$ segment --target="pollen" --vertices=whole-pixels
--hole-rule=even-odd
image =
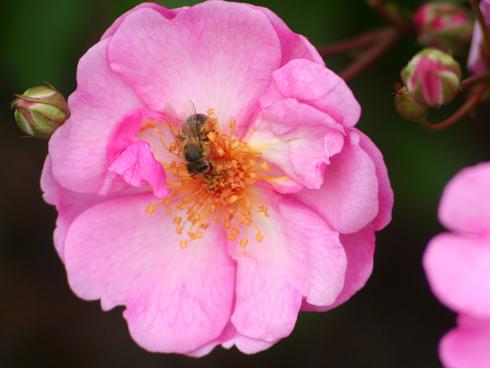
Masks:
[[[163,205],[172,216],[176,231],[180,236],[180,246],[185,249],[194,240],[202,238],[212,221],[222,227],[230,241],[237,241],[241,247],[247,247],[250,235],[259,243],[263,241],[264,235],[256,221],[260,217],[268,218],[269,209],[262,199],[256,185],[257,180],[267,177],[266,172],[270,167],[262,158],[260,153],[251,148],[246,142],[237,138],[235,134],[235,121],[231,122],[226,133],[220,131],[214,112],[210,109],[207,116],[205,137],[201,141],[203,155],[210,164],[210,170],[193,175],[189,173],[183,150],[183,144],[178,140],[179,132],[171,131],[176,140],[163,146],[177,158],[173,161],[163,163],[167,173],[168,196],[160,202],[148,205],[147,214],[153,214],[156,206]],[[159,129],[158,134],[164,135]]]

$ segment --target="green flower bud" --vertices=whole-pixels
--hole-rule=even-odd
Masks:
[[[414,98],[413,94],[404,87],[399,87],[396,92],[395,99],[395,106],[398,113],[403,119],[414,122],[418,122],[422,121],[426,118],[428,111],[427,107],[418,103]]]
[[[68,118],[70,114],[66,100],[54,87],[48,86],[39,86],[28,89],[21,95],[16,95],[17,97],[12,103],[12,107],[15,111],[14,116],[18,126],[23,132],[32,137],[42,139],[48,139],[56,129],[64,123]]]
[[[401,73],[401,77],[407,89],[419,105],[424,105],[427,107],[439,107],[452,101],[460,90],[461,74],[461,69],[459,63],[451,56],[439,50],[431,48],[427,48],[415,55]]]

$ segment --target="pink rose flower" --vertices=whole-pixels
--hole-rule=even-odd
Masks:
[[[483,163],[463,170],[450,181],[445,190],[440,204],[439,213],[440,221],[453,233],[444,233],[437,236],[430,242],[424,256],[424,266],[431,288],[441,302],[458,314],[457,326],[445,335],[440,344],[440,357],[445,367],[462,368],[490,367],[490,201],[490,163]]]
[[[480,26],[476,21],[474,29],[473,36],[468,62],[468,67],[470,71],[476,74],[484,73],[486,69],[485,63],[482,57],[481,49],[482,45],[482,31]],[[482,0],[480,4],[480,8],[485,19],[487,27],[490,27],[490,0]]]
[[[54,236],[56,248],[65,265],[70,286],[79,297],[88,300],[100,299],[104,311],[122,304],[131,335],[138,344],[151,351],[180,353],[195,356],[207,355],[217,344],[228,348],[234,345],[247,354],[265,349],[291,333],[300,310],[326,311],[344,302],[364,285],[372,270],[375,234],[390,221],[393,197],[382,155],[368,137],[355,128],[361,108],[344,81],[327,68],[313,46],[302,36],[295,34],[274,14],[266,9],[246,4],[212,1],[187,8],[166,9],[156,4],[144,3],[123,15],[81,59],[77,74],[78,88],[68,99],[72,117],[52,136],[41,182],[46,201],[56,206],[59,215]],[[202,115],[191,125],[182,123],[189,117],[189,100]]]

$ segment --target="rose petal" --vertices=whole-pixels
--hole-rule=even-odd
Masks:
[[[127,320],[131,334],[138,344],[150,351],[186,353],[194,351],[218,337],[229,320],[232,306],[235,268],[226,252],[224,234],[211,228],[206,231],[204,238],[193,241],[186,249],[179,247],[179,238],[165,208],[159,207],[150,215],[145,211],[153,196],[142,195],[112,200],[92,207],[77,218],[70,228],[66,239],[65,260],[70,285],[77,295],[87,300],[100,299],[104,309],[109,309],[117,305],[126,305],[124,316]]]
[[[460,316],[458,320],[458,326],[447,333],[441,341],[439,349],[441,359],[445,367],[450,368],[477,368],[490,367],[490,320],[483,320],[477,319],[467,316]]]
[[[156,197],[162,198],[167,194],[165,173],[162,164],[156,159],[150,143],[140,140],[141,136],[141,131],[145,124],[159,124],[163,119],[163,115],[155,113],[146,109],[137,109],[127,114],[115,129],[109,140],[107,151],[107,158],[110,165],[108,171],[104,185],[100,192],[102,194],[109,192],[113,186],[113,182],[121,176],[126,183],[134,187],[145,187],[150,184]],[[158,146],[161,150],[162,143],[159,142]]]
[[[325,307],[320,307],[312,305],[306,302],[303,303],[302,310],[324,312],[335,308],[347,301],[365,285],[371,274],[373,269],[373,261],[375,246],[375,235],[373,230],[369,227],[357,233],[346,235],[341,235],[340,240],[344,248],[347,258],[347,268],[344,286],[341,292],[333,304]]]
[[[230,251],[237,264],[237,272],[235,308],[231,318],[232,323],[240,334],[253,339],[272,343],[290,334],[294,326],[303,297],[311,304],[320,305],[328,305],[334,302],[343,287],[346,267],[346,256],[338,238],[338,234],[330,230],[324,221],[314,212],[290,199],[268,192],[267,196],[270,209],[270,217],[259,216],[255,219],[264,236],[264,240],[258,243],[251,233],[248,244],[244,249],[232,242]]]
[[[156,11],[160,13],[160,14],[168,19],[173,19],[182,8],[168,9],[159,4],[155,3],[145,2],[147,3],[142,3],[136,6],[125,13],[116,19],[112,25],[106,30],[101,39],[105,39],[113,36],[115,32],[119,29],[120,26],[127,17],[129,15],[138,11],[142,9],[151,9]]]
[[[155,196],[161,198],[167,195],[165,174],[162,166],[154,157],[151,151],[150,146],[147,142],[140,141],[136,141],[132,143],[114,160],[109,168],[110,172],[121,175],[128,184],[135,187],[145,187],[149,184],[152,188]]]
[[[424,266],[428,280],[433,291],[441,301],[454,310],[482,317],[490,317],[490,279],[488,275],[490,268],[490,238],[466,238],[446,233],[438,236],[431,240],[424,255]]]
[[[261,106],[265,107],[280,98],[294,98],[301,102],[308,104],[328,114],[339,123],[347,127],[351,127],[355,125],[359,119],[361,110],[359,104],[346,84],[340,77],[323,65],[307,60],[301,59],[291,61],[280,69],[275,71],[273,75],[273,82],[266,95],[261,98]]]
[[[118,73],[134,88],[145,103],[154,111],[163,111],[166,104],[170,104],[178,113],[185,113],[186,106],[189,101],[194,104],[197,112],[206,112],[209,108],[213,108],[221,123],[227,125],[233,118],[246,125],[256,107],[258,98],[269,85],[273,71],[279,66],[281,57],[280,46],[277,35],[266,16],[260,11],[234,3],[222,2],[206,2],[187,9],[182,9],[175,18],[170,21],[153,10],[144,9],[128,15],[112,38],[109,53],[111,68]]]
[[[295,194],[295,198],[318,212],[329,224],[335,230],[344,234],[354,233],[359,231],[374,220],[378,214],[379,206],[378,192],[379,188],[375,165],[369,156],[362,148],[359,143],[360,138],[357,133],[351,131],[349,139],[344,145],[342,152],[335,156],[325,171],[324,183],[319,190],[304,190]]]
[[[284,21],[281,19],[273,12],[270,9],[253,5],[249,5],[259,10],[265,14],[272,24],[279,37],[281,43],[282,53],[282,60],[281,65],[284,65],[294,59],[306,59],[324,65],[324,62],[317,50],[305,37],[291,31]]]
[[[377,217],[373,220],[374,230],[380,230],[387,226],[391,222],[394,196],[387,170],[382,154],[373,142],[363,133],[357,130],[356,131],[360,138],[360,146],[369,156],[376,168],[376,172],[379,190],[378,194],[379,202],[379,209]]]
[[[56,223],[56,228],[54,232],[54,242],[55,248],[61,260],[64,260],[64,244],[68,228],[80,213],[99,202],[108,199],[97,195],[76,193],[62,187],[54,178],[52,174],[52,169],[50,156],[48,155],[45,161],[41,177],[41,188],[43,192],[43,197],[47,203],[56,206],[58,213],[58,217]]]
[[[449,183],[444,190],[439,209],[439,217],[441,222],[448,228],[457,231],[475,233],[487,232],[490,227],[490,194],[490,163],[483,163],[463,170],[456,175]]]
[[[97,193],[103,184],[108,165],[106,153],[108,141],[113,129],[125,115],[129,111],[142,105],[128,86],[123,83],[108,67],[106,63],[106,52],[109,39],[100,42],[93,47],[81,58],[78,68],[77,77],[78,87],[68,100],[71,116],[61,127],[56,130],[49,143],[49,151],[51,156],[53,173],[56,180],[64,187],[75,192],[86,193]]]
[[[305,104],[300,103],[294,99],[283,99],[269,106],[262,111],[254,125],[250,134],[246,139],[251,146],[260,152],[265,160],[279,167],[289,177],[307,188],[317,189],[323,184],[325,167],[330,161],[330,157],[336,154],[341,150],[344,140],[342,127],[332,120],[330,116]]]
[[[485,64],[484,58],[482,56],[482,42],[483,36],[481,27],[479,22],[475,22],[472,42],[468,60],[468,68],[472,73],[477,74],[484,73],[487,68]],[[486,25],[490,27],[490,3],[488,0],[484,0],[480,2],[480,7],[485,20]]]

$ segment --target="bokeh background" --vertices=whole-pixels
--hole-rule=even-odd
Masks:
[[[151,354],[139,348],[130,338],[120,308],[104,314],[97,303],[80,300],[69,289],[63,267],[51,244],[56,212],[41,199],[39,178],[47,147],[46,142],[23,138],[15,126],[9,106],[13,94],[48,80],[66,95],[75,89],[75,73],[77,61],[119,14],[137,4],[136,0],[25,0],[2,2],[0,17],[0,304],[0,367],[234,367],[311,366],[379,368],[438,367],[437,346],[439,337],[454,324],[454,316],[433,297],[426,282],[421,264],[421,257],[429,237],[442,230],[437,220],[437,206],[444,184],[462,167],[489,159],[490,150],[489,107],[481,106],[477,119],[468,119],[443,133],[429,133],[398,118],[393,107],[393,86],[402,67],[419,47],[414,36],[407,38],[367,72],[349,83],[364,109],[359,127],[370,135],[384,153],[396,196],[393,223],[378,236],[374,273],[366,287],[349,302],[330,313],[301,314],[292,335],[267,351],[251,356],[218,348],[210,355],[199,360],[173,355]],[[382,25],[382,20],[361,0],[325,0],[317,1],[251,0],[256,4],[267,6],[280,15],[292,29],[307,36],[316,45],[324,45]],[[349,61],[345,57],[326,60],[331,69],[339,70]],[[170,0],[161,2],[169,7],[189,5],[196,1]],[[398,2],[412,10],[422,2],[407,0]],[[435,116],[443,116],[448,111],[440,111]]]

